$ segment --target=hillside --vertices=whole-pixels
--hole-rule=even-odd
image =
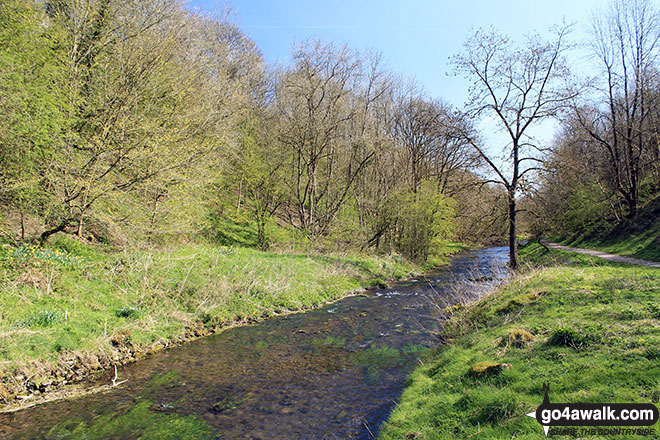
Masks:
[[[609,228],[605,228],[590,234],[576,234],[563,240],[564,244],[571,246],[595,249],[620,255],[655,261],[660,261],[660,196],[652,200],[644,206],[634,220],[624,220]]]

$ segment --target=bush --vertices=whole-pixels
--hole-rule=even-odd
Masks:
[[[452,237],[453,233],[452,227],[455,214],[452,200],[438,194],[434,187],[428,182],[423,182],[417,193],[409,192],[400,194],[396,202],[400,209],[396,215],[396,221],[398,225],[398,236],[396,241],[397,249],[408,258],[414,261],[423,262],[427,260],[429,256],[434,254],[434,250],[444,241]]]
[[[120,318],[139,318],[142,314],[142,310],[137,306],[127,306],[116,310],[114,315]]]
[[[588,335],[581,334],[572,328],[560,327],[553,331],[549,339],[548,344],[556,346],[565,346],[578,349],[588,344],[593,338]]]

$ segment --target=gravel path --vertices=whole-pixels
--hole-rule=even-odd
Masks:
[[[652,267],[660,268],[660,262],[656,262],[617,255],[594,250],[576,248],[570,247],[555,243],[547,242],[544,241],[544,244],[551,248],[575,252],[585,254],[605,259],[616,262],[628,263]]]

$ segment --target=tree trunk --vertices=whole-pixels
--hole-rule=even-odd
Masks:
[[[510,193],[509,198],[509,241],[510,263],[510,268],[514,270],[518,268],[518,252],[517,248],[516,225],[516,202],[515,198]]]
[[[257,216],[257,239],[260,250],[264,251],[268,251],[269,245],[268,240],[266,236],[265,225],[266,222],[264,218],[260,216]]]
[[[53,228],[45,231],[41,234],[40,238],[40,242],[43,243],[47,241],[50,236],[56,233],[64,231],[69,225],[69,221],[65,221]]]
[[[636,198],[631,198],[628,202],[628,212],[626,216],[626,218],[630,219],[634,219],[637,215],[637,202]]]
[[[83,222],[84,215],[81,213],[79,218],[76,231],[76,235],[80,238],[82,238]]]
[[[24,214],[22,208],[20,212],[21,224],[21,241],[24,241],[25,239],[25,219]]]

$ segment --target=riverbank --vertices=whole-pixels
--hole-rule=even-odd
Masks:
[[[660,294],[660,269],[611,262],[588,256],[556,250],[546,250],[537,244],[530,244],[521,251],[523,261],[533,266],[508,284],[473,306],[456,312],[449,319],[443,332],[448,344],[423,358],[423,364],[411,376],[409,386],[380,434],[382,440],[409,438],[414,439],[486,438],[491,439],[537,439],[543,435],[542,426],[524,414],[535,410],[543,400],[543,382],[549,383],[551,402],[650,402],[659,391],[660,308],[657,299]]]
[[[20,248],[1,247],[2,278],[0,286],[0,405],[19,402],[25,406],[66,385],[82,380],[97,372],[136,360],[156,351],[213,333],[225,328],[320,306],[362,288],[383,285],[386,281],[411,276],[421,269],[395,256],[308,255],[291,253],[261,252],[253,249],[225,247],[207,244],[193,244],[170,249],[119,251],[88,245],[62,237],[47,248],[26,245]]]

